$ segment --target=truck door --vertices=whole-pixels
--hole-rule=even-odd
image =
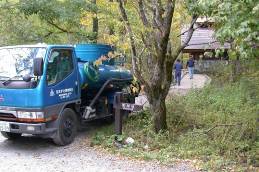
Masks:
[[[77,69],[76,58],[74,58],[74,52],[72,48],[53,48],[50,53],[48,59],[48,61],[46,73],[47,79],[46,77],[47,85],[47,95],[48,93],[47,105],[55,105],[60,103],[67,102],[75,100],[78,100],[80,97],[78,79],[78,74]]]

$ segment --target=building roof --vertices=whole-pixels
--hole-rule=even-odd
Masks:
[[[220,49],[221,48],[228,49],[230,48],[230,44],[228,43],[224,43],[224,45],[223,45],[215,39],[213,29],[209,28],[199,28],[195,30],[191,39],[188,45],[184,50],[184,52],[188,52],[194,50],[194,51],[201,50],[201,51],[208,50]],[[181,33],[183,33],[185,34],[181,35],[181,42],[183,45],[184,40],[185,40],[188,33],[187,30],[189,29],[186,27],[184,28],[183,28]]]

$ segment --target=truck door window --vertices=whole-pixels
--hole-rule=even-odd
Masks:
[[[52,51],[51,54],[48,59],[47,75],[47,79],[48,85],[52,85],[57,83],[61,81],[67,77],[68,75],[72,73],[73,69],[73,63],[72,50],[68,49],[56,49]]]

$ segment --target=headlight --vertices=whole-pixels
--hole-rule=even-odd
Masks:
[[[29,112],[17,111],[17,116],[18,118],[29,119],[40,119],[44,118],[44,113],[42,112]]]

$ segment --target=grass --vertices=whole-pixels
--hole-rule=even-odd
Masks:
[[[222,79],[216,80],[209,86],[201,90],[195,90],[184,97],[172,97],[167,100],[167,114],[168,130],[157,134],[152,131],[152,118],[149,111],[145,111],[135,116],[130,117],[124,121],[123,130],[123,134],[119,140],[124,140],[128,137],[134,138],[135,144],[118,149],[114,145],[114,138],[113,125],[106,126],[101,128],[92,135],[92,144],[106,149],[112,152],[136,158],[147,160],[157,160],[164,164],[170,164],[180,159],[191,159],[201,170],[218,171],[252,171],[259,167],[258,157],[259,153],[258,151],[259,145],[258,139],[259,99],[259,72],[250,75],[246,74],[245,77],[240,77],[239,81],[234,83],[227,82],[223,83],[215,82]]]

